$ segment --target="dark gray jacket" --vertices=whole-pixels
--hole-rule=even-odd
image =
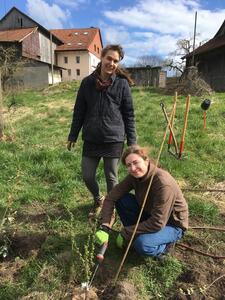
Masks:
[[[70,141],[76,142],[80,131],[82,127],[82,140],[97,144],[115,142],[123,142],[126,137],[128,145],[136,144],[136,137],[134,115],[133,103],[130,88],[126,79],[115,75],[112,76],[112,85],[107,88],[106,90],[100,91],[96,89],[95,76],[92,74],[82,80],[76,99],[71,127],[68,139]]]

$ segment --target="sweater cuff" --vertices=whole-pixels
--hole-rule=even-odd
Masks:
[[[125,238],[126,241],[129,241],[132,235],[132,231],[131,233],[128,228],[128,231],[125,226],[121,231],[121,235]]]
[[[68,136],[68,141],[72,142],[76,142],[77,138],[71,135]]]
[[[130,141],[127,140],[127,146],[130,146],[138,144],[137,143],[137,141],[135,140],[130,140],[132,141],[128,140]]]

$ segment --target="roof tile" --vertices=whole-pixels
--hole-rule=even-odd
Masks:
[[[26,36],[35,31],[36,31],[37,27],[33,27],[31,28],[24,28],[18,29],[4,30],[0,30],[0,42],[21,42]]]
[[[59,46],[57,46],[56,51],[75,50],[88,50],[89,47],[99,29],[97,28],[84,28],[80,29],[58,29],[50,30],[54,35],[64,42],[64,44]]]

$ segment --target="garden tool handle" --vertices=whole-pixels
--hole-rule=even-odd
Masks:
[[[170,131],[171,132],[175,147],[176,153],[178,153],[179,152],[177,143],[172,127],[170,123],[170,121],[166,111],[165,106],[163,102],[160,102],[160,105],[162,109],[163,113],[169,127]]]
[[[173,111],[173,115],[171,121],[171,127],[173,128],[174,121],[175,117],[176,110],[177,96],[177,92],[175,92],[174,98]],[[168,150],[169,150],[172,144],[173,140],[173,133],[170,131],[172,130],[170,130],[168,142]]]
[[[104,244],[102,245],[100,250],[96,256],[97,261],[100,263],[104,260],[104,255],[106,251],[108,246],[108,242],[104,242],[106,243],[102,243]]]
[[[180,143],[180,149],[178,157],[181,158],[184,148],[185,134],[186,134],[187,126],[188,117],[190,105],[190,95],[188,95],[186,99],[186,107],[184,119],[184,123],[182,135]]]

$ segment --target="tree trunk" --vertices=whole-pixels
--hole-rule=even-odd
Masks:
[[[2,92],[1,77],[1,69],[0,71],[0,140],[2,140],[3,136],[4,125],[3,114],[3,99]]]

